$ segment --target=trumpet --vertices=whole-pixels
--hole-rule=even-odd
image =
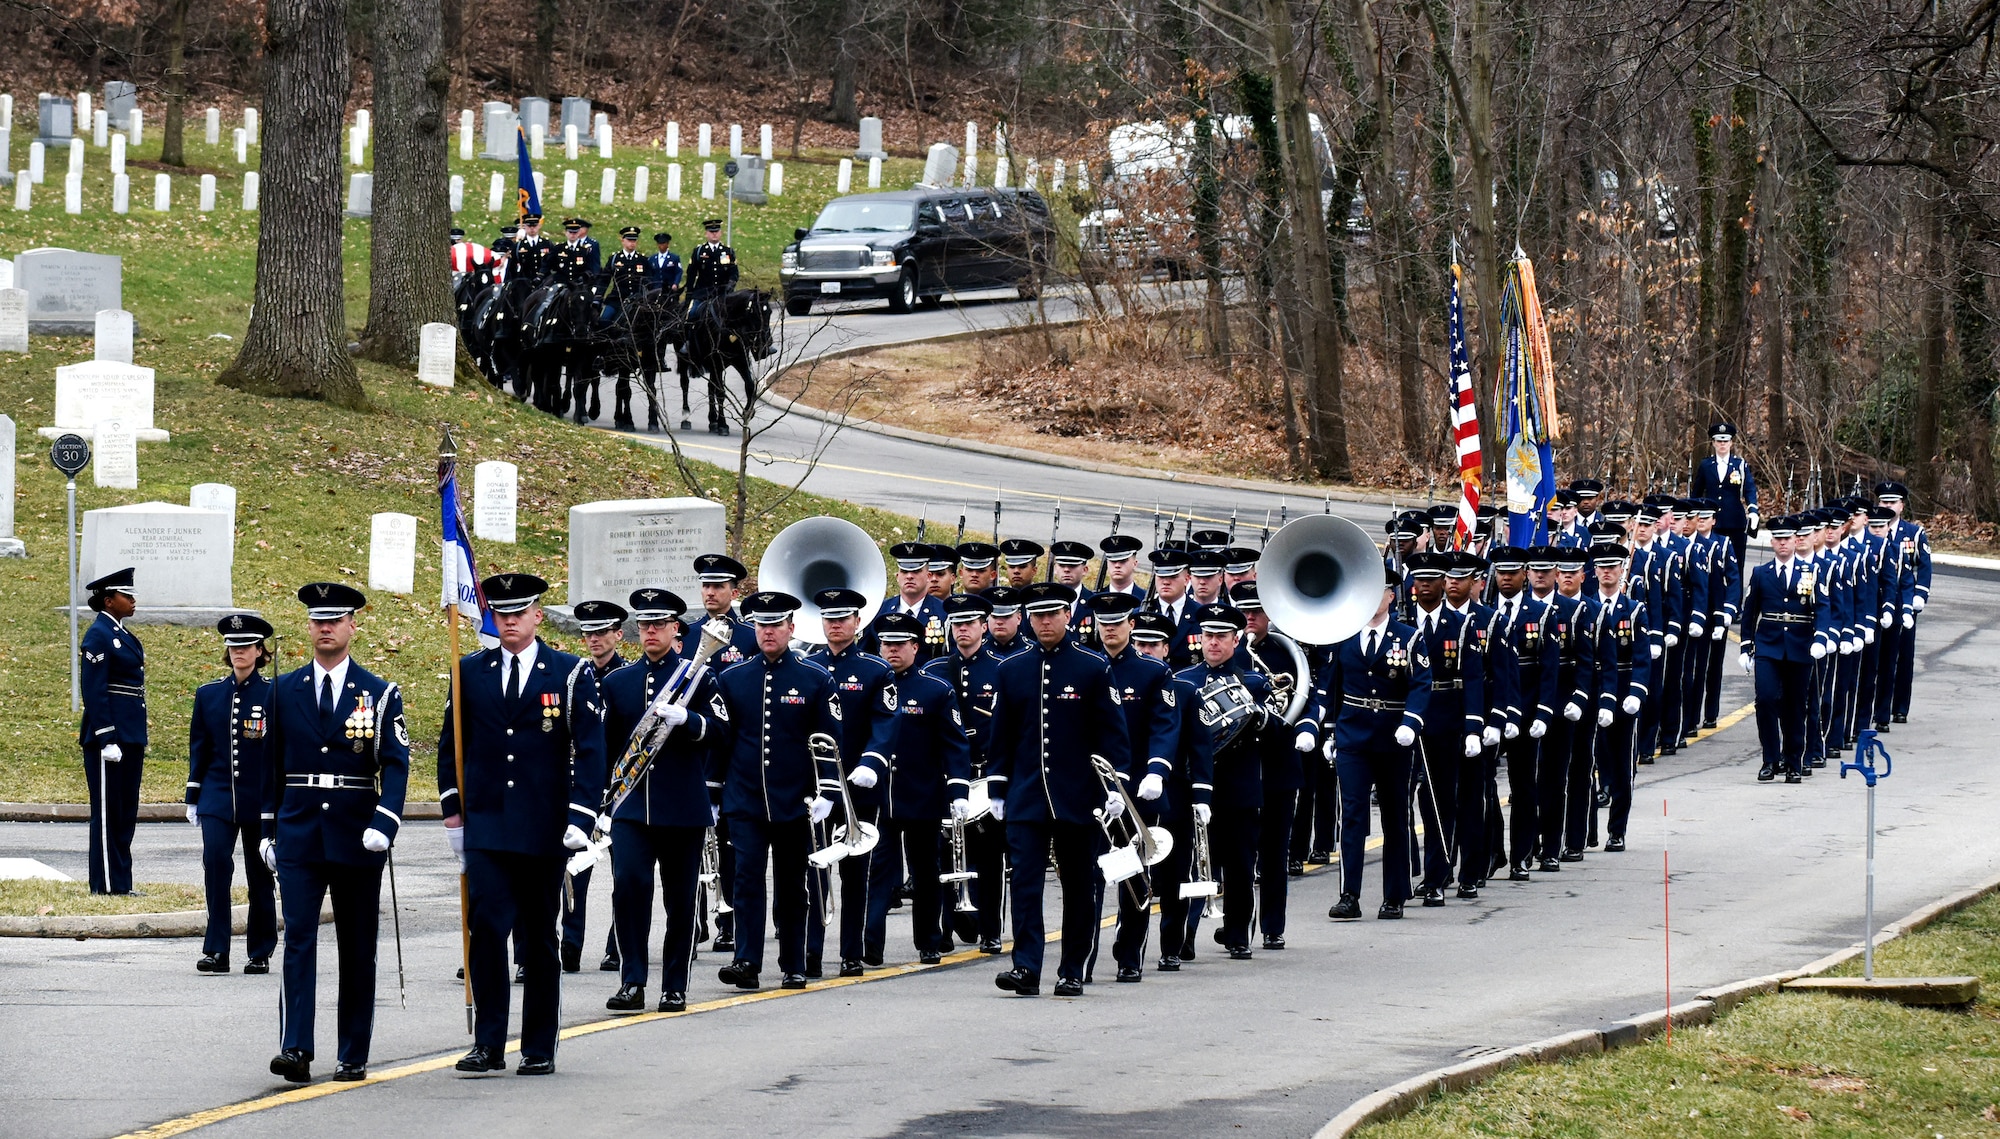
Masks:
[[[1094,813],[1112,848],[1097,859],[1107,883],[1121,883],[1135,876],[1146,876],[1147,898],[1151,893],[1147,869],[1165,859],[1172,850],[1173,837],[1165,828],[1145,825],[1140,819],[1137,802],[1126,789],[1113,766],[1105,757],[1093,754],[1090,758],[1094,770],[1108,795],[1116,794],[1123,803],[1127,825],[1120,829],[1099,810]]]
[[[951,869],[938,875],[941,884],[955,887],[956,895],[955,911],[959,913],[974,913],[979,908],[971,901],[968,883],[977,877],[977,873],[967,868],[965,825],[964,821],[954,817],[943,821],[943,826],[948,830],[951,856]]]
[[[879,828],[873,824],[860,820],[856,812],[846,778],[842,776],[837,780],[846,821],[834,829],[828,841],[820,844],[815,827],[815,848],[808,856],[809,864],[824,870],[844,858],[863,856],[872,851],[879,841]],[[836,741],[827,733],[813,733],[808,740],[808,746],[815,759],[821,762],[831,761],[838,772],[838,753]]]

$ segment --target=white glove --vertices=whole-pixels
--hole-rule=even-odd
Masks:
[[[818,796],[808,801],[810,819],[814,824],[823,823],[831,815],[833,804],[831,800],[823,796]]]
[[[194,825],[198,825],[198,818],[196,806],[190,805],[186,807],[186,817],[189,824]]]
[[[1863,633],[1863,643],[1866,645],[1871,645],[1875,643],[1876,637],[1876,632],[1874,626],[1864,626]]]
[[[456,858],[460,873],[464,874],[467,869],[467,863],[465,851],[465,827],[446,827],[446,834],[451,848]]]
[[[950,815],[953,820],[961,822],[965,821],[969,814],[969,805],[967,799],[960,797],[952,800],[950,806]]]
[[[1160,798],[1164,790],[1164,781],[1158,773],[1150,773],[1142,779],[1137,792],[1137,798],[1146,801],[1152,801]]]
[[[1902,626],[1907,629],[1913,629],[1915,624],[1914,614],[1905,612],[1902,616]]]
[[[275,872],[277,861],[274,839],[268,837],[261,840],[259,848],[260,854],[268,869]]]
[[[120,746],[114,743],[102,747],[100,753],[102,759],[107,762],[118,762],[122,760],[122,750]]]
[[[1713,640],[1721,640],[1725,638],[1727,629],[1726,624],[1717,624],[1711,631],[1710,635]]]
[[[878,777],[874,769],[866,765],[860,765],[855,767],[848,777],[849,782],[855,787],[861,789],[871,789],[877,785]]]
[[[1916,613],[1920,613],[1925,609],[1927,600],[1924,596],[1918,595],[1913,598],[1913,607]]]
[[[1489,726],[1483,729],[1480,738],[1485,747],[1497,747],[1501,741],[1501,734],[1499,729]]]
[[[1694,622],[1690,624],[1689,633],[1690,640],[1694,640],[1702,638],[1706,631],[1706,626],[1700,622]]]
[[[990,811],[991,817],[996,821],[1004,821],[1005,813],[1005,804],[1003,799],[993,799],[991,802]]]
[[[1639,697],[1635,695],[1627,695],[1622,702],[1622,708],[1626,715],[1638,715],[1641,709],[1641,702]]]
[[[1600,709],[1598,713],[1597,721],[1599,728],[1607,728],[1612,725],[1614,718],[1614,714],[1612,710],[1608,709]]]
[[[1124,804],[1121,796],[1113,794],[1107,796],[1103,809],[1103,816],[1106,822],[1114,821],[1122,816],[1124,809]]]
[[[1754,671],[1754,664],[1753,657],[1747,653],[1739,654],[1739,665],[1743,672],[1747,674]]]
[[[1192,808],[1194,819],[1204,827],[1208,824],[1212,816],[1212,810],[1209,804],[1196,803]]]
[[[1314,747],[1317,739],[1312,731],[1302,730],[1295,737],[1294,746],[1296,751],[1303,753],[1310,753]]]
[[[1841,643],[1839,649],[1840,655],[1851,655],[1859,650],[1859,641],[1852,639],[1844,639]]]
[[[1661,645],[1651,645],[1651,658],[1655,660],[1660,659],[1664,651]]]
[[[670,703],[660,709],[661,719],[670,727],[677,727],[687,722],[688,714],[686,708],[678,704]]]
[[[1414,746],[1416,739],[1416,732],[1406,724],[1400,726],[1396,729],[1394,737],[1396,742],[1399,746],[1407,747]],[[1329,741],[1329,758],[1331,758],[1331,751],[1332,741]]]
[[[1565,719],[1571,722],[1581,721],[1582,709],[1578,702],[1572,701],[1563,706],[1562,714]]]
[[[579,827],[573,824],[567,827],[564,833],[562,842],[565,848],[572,851],[580,851],[586,849],[589,845],[589,836]]]
[[[1813,660],[1818,660],[1823,659],[1827,654],[1827,647],[1824,643],[1815,642],[1810,649],[1810,654]]]
[[[1760,515],[1753,511],[1747,514],[1747,520],[1748,528],[1752,531],[1759,529]]]
[[[1520,734],[1520,729],[1518,725],[1510,721],[1502,727],[1502,735],[1505,740],[1513,740],[1518,738]]]
[[[1679,639],[1678,635],[1671,633],[1666,633],[1663,638],[1665,647],[1670,648],[1675,647],[1679,644]]]
[[[721,810],[719,805],[711,804],[711,826],[719,826],[721,819]]]
[[[382,853],[388,851],[390,847],[390,840],[385,834],[373,828],[369,828],[363,831],[362,844],[365,850],[374,853]]]
[[[1894,622],[1894,617],[1892,612],[1886,611],[1879,617],[1878,623],[1880,628],[1887,629],[1891,628]]]
[[[1531,739],[1542,739],[1547,733],[1547,722],[1539,718],[1530,725],[1528,734]]]
[[[1329,737],[1324,742],[1321,748],[1321,752],[1324,758],[1331,763],[1336,757],[1336,741],[1335,737]],[[1397,735],[1400,743],[1402,733],[1410,731],[1407,727],[1399,727]]]
[[[1469,734],[1464,737],[1464,754],[1466,758],[1477,758],[1482,750],[1482,738],[1480,734]]]

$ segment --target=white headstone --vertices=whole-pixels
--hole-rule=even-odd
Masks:
[[[95,486],[101,488],[137,490],[138,482],[137,438],[131,425],[120,419],[108,418],[97,422],[94,427],[92,465]]]
[[[232,130],[232,143],[235,159],[238,165],[248,165],[248,157],[249,136],[244,128],[239,127]]]
[[[449,180],[449,210],[455,214],[463,210],[464,188],[464,180],[462,175],[452,174]]]
[[[516,157],[517,143],[516,125],[518,121],[510,104],[503,102],[489,101],[482,104],[484,146],[481,157],[490,160],[511,160]]]
[[[110,128],[108,112],[99,108],[93,115],[92,124],[92,145],[102,148],[109,145]]]
[[[947,143],[939,142],[930,147],[921,181],[924,185],[942,187],[951,185],[958,166],[958,150]]]
[[[130,206],[130,176],[122,172],[114,175],[113,182],[112,211],[117,214],[125,214],[129,212]]]
[[[578,148],[580,132],[576,124],[567,122],[563,126],[564,152],[567,161],[575,161],[578,156]]]
[[[366,143],[366,133],[357,125],[349,127],[348,136],[348,151],[349,165],[360,166],[364,165],[364,154]]]
[[[99,420],[117,418],[135,432],[152,433],[154,426],[155,372],[152,368],[108,361],[90,361],[56,368],[53,429],[89,433]]]
[[[713,199],[715,195],[716,176],[717,170],[716,164],[712,162],[703,163],[702,176],[702,198],[707,199]]]
[[[244,111],[244,129],[254,144],[258,138],[260,131],[260,116],[259,109],[254,106],[245,106]]]
[[[773,127],[768,123],[759,125],[759,155],[767,164],[773,160]]]
[[[692,566],[694,557],[723,547],[727,513],[721,504],[698,498],[599,501],[572,506],[569,516],[569,604],[585,600],[623,597],[643,585],[663,586],[691,599],[699,593]]]
[[[711,157],[712,135],[712,129],[711,124],[703,123],[698,126],[697,147],[697,157]]]
[[[609,205],[614,202],[616,193],[617,170],[613,168],[605,168],[601,174],[599,199],[601,204]]]
[[[471,109],[461,110],[459,136],[459,158],[464,161],[471,161],[474,157],[474,113]]]
[[[34,184],[40,184],[45,181],[46,149],[41,141],[37,140],[30,143],[28,153],[28,162],[25,180]]]
[[[93,117],[92,97],[88,91],[77,93],[74,101],[75,113],[75,119],[79,124],[91,122]]]
[[[25,353],[29,351],[28,294],[24,289],[9,287],[0,289],[0,352]]]
[[[853,157],[860,159],[870,159],[887,157],[883,145],[883,124],[881,118],[869,116],[861,119],[859,125],[859,144]]]
[[[94,360],[128,364],[133,363],[133,344],[134,326],[132,313],[124,310],[104,310],[95,314]]]
[[[364,139],[371,137],[372,127],[372,112],[366,108],[359,108],[355,114],[355,128]]]
[[[511,543],[516,541],[518,470],[515,464],[503,461],[485,461],[475,466],[474,511],[474,538]]]
[[[665,153],[670,159],[679,157],[680,142],[679,131],[679,125],[677,121],[669,121],[666,126],[665,143]]]
[[[0,288],[14,288],[14,265],[11,259],[0,258]]]
[[[153,209],[159,212],[167,212],[171,206],[171,180],[169,175],[165,173],[156,173],[154,180]]]
[[[547,128],[546,123],[532,123],[529,128],[530,158],[536,161],[542,160],[545,156],[545,151]]]
[[[488,212],[499,212],[503,206],[505,184],[502,174],[495,172],[490,175],[487,203]]]
[[[27,556],[23,543],[14,537],[16,465],[16,425],[10,417],[0,413],[0,558]]]
[[[122,308],[122,260],[118,256],[86,253],[66,249],[42,248],[23,252],[15,260],[16,284],[29,292],[31,330],[38,334],[88,335],[95,332],[95,314],[101,310]]]
[[[352,218],[367,218],[372,216],[372,174],[356,172],[350,175],[345,216]]]
[[[682,197],[682,167],[680,163],[670,163],[667,169],[667,200],[671,202],[679,202]]]
[[[604,114],[600,113],[597,117],[598,121],[595,127],[595,134],[598,157],[603,160],[611,160],[614,156],[612,132]]]
[[[135,105],[131,111],[128,122],[129,145],[135,148],[140,147],[143,143],[144,136],[143,125],[143,109]]]
[[[978,130],[976,122],[968,121],[966,125],[964,157],[965,185],[972,186],[977,184],[978,156]]]
[[[743,135],[741,124],[731,124],[729,130],[729,156],[733,158],[741,158],[743,151],[742,137]]]
[[[633,199],[636,204],[644,204],[648,201],[650,172],[648,166],[640,165],[634,170],[633,185]]]
[[[561,204],[566,208],[574,206],[576,201],[578,178],[577,172],[573,169],[566,169],[563,173]]]
[[[69,173],[64,180],[64,204],[65,212],[74,215],[82,214],[82,177],[80,173]]]
[[[218,145],[220,141],[220,112],[218,107],[208,107],[205,112],[204,140],[207,145]]]
[[[1003,153],[998,155],[995,160],[993,183],[995,187],[1004,188],[1008,186],[1011,173],[1009,156]]]
[[[844,157],[838,162],[836,193],[841,194],[848,194],[851,189],[853,169],[853,159]]]
[[[784,165],[780,162],[774,162],[770,164],[767,182],[768,193],[773,196],[781,196],[783,191]]]
[[[452,323],[430,322],[423,325],[420,331],[420,348],[418,377],[421,382],[438,387],[454,387],[457,343],[457,329]]]
[[[72,138],[68,145],[68,174],[79,175],[83,172],[85,163],[86,149],[84,142],[81,138]]]
[[[1029,190],[1038,190],[1039,164],[1037,160],[1030,159],[1025,172],[1024,187]]]
[[[109,169],[114,176],[125,173],[127,141],[126,136],[122,133],[111,136],[110,143],[110,150]]]
[[[234,530],[238,495],[236,489],[232,485],[220,483],[200,483],[190,487],[189,504],[192,509],[221,513],[227,516],[232,534]]]
[[[1065,164],[1063,160],[1057,159],[1051,163],[1051,192],[1059,194],[1063,192],[1065,177]]]
[[[198,208],[199,212],[211,212],[215,209],[216,197],[216,177],[212,174],[205,173],[201,176],[199,184]]]
[[[0,93],[0,133],[11,132],[13,120],[13,95],[5,93]]]
[[[879,157],[871,157],[869,161],[867,186],[871,189],[880,188],[882,179],[882,167],[883,159]]]
[[[547,191],[546,172],[537,170],[532,173],[535,186],[535,197],[537,201],[547,202]]]
[[[414,593],[414,579],[417,518],[392,511],[372,515],[368,581],[370,590],[401,594]]]
[[[227,517],[219,513],[166,502],[148,502],[88,511],[84,517],[78,569],[83,581],[118,568],[133,566],[139,602],[143,608],[184,606],[233,607],[232,575],[234,534]],[[101,450],[93,465],[102,465]]]

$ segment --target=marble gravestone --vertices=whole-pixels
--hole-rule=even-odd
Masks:
[[[109,418],[98,420],[92,433],[94,441],[91,467],[95,486],[101,488],[137,490],[138,484],[137,438],[132,425],[121,419]]]
[[[767,203],[765,184],[766,165],[757,155],[744,155],[736,160],[738,164],[738,173],[730,180],[729,195],[737,201],[760,205]]]
[[[9,417],[0,413],[0,558],[18,558],[26,556],[24,543],[14,536],[16,467],[16,423]]]
[[[130,126],[130,114],[137,104],[137,88],[132,82],[115,80],[104,83],[104,108],[107,113],[109,126],[117,131],[127,131]]]
[[[549,99],[539,97],[525,97],[520,101],[518,115],[519,121],[528,131],[531,136],[538,126],[543,136],[547,137],[551,120]],[[509,150],[510,158],[513,152]]]
[[[926,186],[943,187],[950,186],[958,167],[958,149],[950,144],[940,142],[932,145],[928,153],[921,183]]]
[[[231,532],[234,532],[236,515],[237,493],[233,485],[218,483],[201,483],[190,488],[189,506],[194,509],[220,513],[227,516]]]
[[[354,173],[350,175],[344,216],[351,218],[372,218],[372,191],[373,175],[369,173]]]
[[[480,157],[489,160],[512,161],[516,156],[516,125],[518,121],[511,105],[504,102],[490,101],[482,104],[484,146]]]
[[[133,363],[133,318],[130,312],[122,310],[104,310],[95,314],[95,345],[94,358],[99,361],[129,364]]]
[[[448,388],[454,386],[457,343],[457,330],[455,326],[442,322],[427,322],[420,330],[420,348],[418,370],[418,380],[428,385]]]
[[[19,254],[15,261],[16,286],[28,290],[30,332],[37,335],[95,335],[97,312],[122,309],[122,258],[114,255],[93,254],[58,248],[36,248]]]
[[[0,288],[0,352],[25,353],[29,351],[28,293],[24,289],[14,288]]]
[[[79,558],[79,580],[90,580],[117,567],[134,566],[139,623],[166,621],[194,624],[214,621],[220,614],[234,609],[232,584],[233,534],[226,515],[165,502],[146,502],[85,512]],[[150,611],[181,610],[180,614]]]
[[[495,460],[477,463],[474,473],[474,538],[513,544],[516,540],[518,489],[518,467],[513,463]]]
[[[700,595],[692,564],[696,556],[723,549],[726,538],[726,510],[722,504],[699,498],[597,501],[570,508],[568,605],[597,598],[621,602],[636,588],[653,584],[671,589],[692,602]]]
[[[75,125],[75,107],[70,99],[44,95],[38,101],[38,134],[36,139],[49,149],[58,146],[67,147],[74,135]]]
[[[417,530],[417,518],[392,511],[372,515],[368,586],[371,591],[377,590],[406,595],[414,592],[414,570]]]
[[[576,126],[578,146],[594,148],[597,144],[592,111],[592,101],[586,98],[570,96],[562,98],[560,106],[560,122],[565,127]]]
[[[169,434],[154,427],[155,372],[151,368],[108,361],[90,361],[56,368],[55,424],[39,432],[50,439],[71,431],[89,437],[100,419],[118,418],[134,430],[138,439],[150,442],[166,441]]]

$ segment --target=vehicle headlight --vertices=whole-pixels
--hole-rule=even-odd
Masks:
[[[786,249],[781,256],[781,267],[785,269],[794,269],[797,267],[798,255],[796,250]]]
[[[878,268],[894,266],[896,264],[894,250],[872,250],[872,266]]]

